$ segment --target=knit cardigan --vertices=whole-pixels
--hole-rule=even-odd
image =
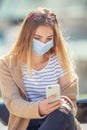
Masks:
[[[26,130],[29,123],[31,119],[35,119],[37,118],[39,119],[44,117],[40,116],[38,108],[38,103],[40,102],[30,103],[27,98],[25,89],[22,78],[21,69],[19,64],[17,64],[17,55],[8,55],[6,56],[1,58],[0,61],[0,85],[2,96],[6,106],[9,111],[10,114],[8,126],[8,130]],[[76,104],[78,89],[78,83],[77,79],[74,79],[74,80],[65,86],[62,86],[61,89],[61,96],[65,98],[71,102],[72,106],[72,110],[75,117],[77,109]],[[76,122],[78,130],[81,130],[79,122],[76,119]]]

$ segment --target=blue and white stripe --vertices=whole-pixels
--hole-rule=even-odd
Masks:
[[[24,85],[26,90],[27,96],[29,100],[29,101],[34,102],[40,100],[42,100],[46,98],[46,88],[49,84],[50,85],[58,84],[58,79],[63,76],[64,76],[65,72],[63,68],[61,66],[58,61],[58,57],[55,55],[51,55],[49,59],[48,63],[44,68],[39,71],[33,69],[32,72],[31,76],[30,74],[29,76],[27,65],[23,64],[22,65],[22,73]]]

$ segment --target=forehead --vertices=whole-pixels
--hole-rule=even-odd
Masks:
[[[43,26],[40,26],[36,29],[35,34],[41,35],[42,36],[49,35],[53,35],[53,29],[49,26],[45,25],[41,25]]]

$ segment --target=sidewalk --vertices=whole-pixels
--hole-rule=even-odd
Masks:
[[[0,130],[7,130],[7,126],[2,125],[0,121]]]

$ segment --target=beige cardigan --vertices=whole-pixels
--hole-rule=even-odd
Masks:
[[[39,115],[38,106],[38,102],[34,103],[30,103],[27,98],[25,89],[23,83],[21,74],[20,67],[17,63],[17,55],[8,55],[0,59],[0,84],[2,96],[7,107],[10,113],[10,116],[8,126],[8,130],[26,130],[28,125],[30,121],[30,119],[37,118],[44,118]],[[73,106],[73,110],[75,114],[76,112],[76,107],[74,106],[77,98],[78,89],[77,80],[72,81],[74,82],[68,84],[68,85],[61,88],[62,96],[66,96],[67,99],[69,99]]]

